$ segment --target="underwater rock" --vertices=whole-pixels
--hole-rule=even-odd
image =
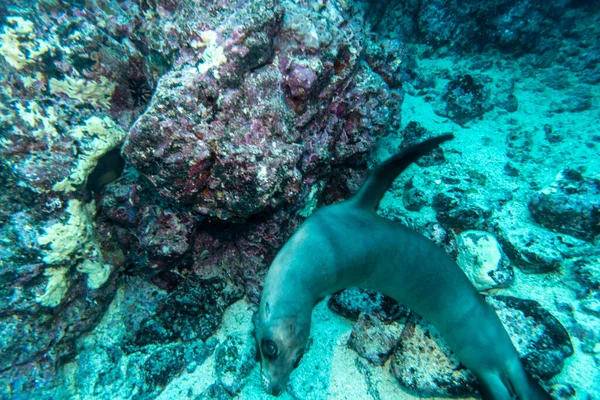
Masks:
[[[406,50],[404,44],[400,41],[396,39],[382,39],[376,42],[370,39],[367,39],[365,48],[367,61],[373,70],[382,77],[391,89],[401,88],[403,82],[403,78],[408,78],[405,70],[406,66],[405,54]]]
[[[391,361],[392,372],[402,386],[415,394],[428,397],[432,396],[445,397],[466,396],[476,393],[476,378],[460,362],[441,337],[435,328],[418,317],[413,316],[406,324],[401,336],[399,345],[393,355]]]
[[[220,323],[224,310],[230,305],[241,298],[244,290],[229,283],[225,276],[201,279],[192,275],[177,282],[177,286],[169,291],[168,295],[161,298],[152,306],[156,309],[148,318],[141,323],[137,331],[133,332],[134,338],[132,344],[136,346],[144,346],[150,344],[175,342],[180,340],[189,341],[198,338],[205,340],[213,334]]]
[[[164,388],[173,378],[177,376],[183,371],[185,364],[183,355],[184,351],[182,344],[173,344],[166,346],[162,346],[156,349],[144,362],[141,367],[143,371],[144,386],[143,391],[145,394],[150,395],[157,390]]]
[[[442,397],[465,396],[475,393],[476,383],[474,376],[461,364],[456,356],[445,343],[435,328],[417,316],[408,321],[403,331],[400,344],[392,356],[392,371],[402,386],[422,396],[438,396]],[[568,333],[556,318],[534,301],[505,296],[485,296],[486,302],[493,306],[517,349],[528,372],[544,380],[548,380],[562,370],[565,359],[574,353]]]
[[[553,184],[532,196],[529,202],[529,209],[534,220],[541,225],[551,230],[568,234],[580,239],[591,241],[600,234],[600,184],[600,180],[584,177],[579,171],[569,169],[561,172]]]
[[[592,98],[591,94],[586,91],[583,91],[570,94],[559,102],[557,101],[552,101],[548,107],[548,113],[579,112],[591,109],[592,102]]]
[[[482,291],[498,287],[507,287],[512,283],[514,276],[512,269],[508,260],[494,236],[486,232],[480,231],[465,231],[457,236],[458,257],[457,262],[458,264],[478,291]]]
[[[348,346],[355,351],[362,357],[371,362],[372,364],[381,366],[385,363],[397,345],[400,339],[401,328],[398,324],[393,322],[387,325],[383,322],[377,314],[373,314],[361,313],[357,321],[353,327],[352,332],[348,340]]]
[[[482,230],[485,226],[487,219],[491,216],[491,211],[488,206],[479,204],[472,199],[472,197],[460,191],[449,194],[445,193],[438,193],[433,197],[432,206],[436,213],[436,218],[441,224],[462,230]]]
[[[244,384],[245,379],[256,365],[256,356],[257,350],[255,338],[250,334],[246,332],[237,332],[229,335],[215,350],[215,369],[219,385],[223,387],[230,395],[234,396],[239,392]]]
[[[515,55],[519,55],[525,52],[539,53],[550,52],[556,60],[556,49],[560,49],[569,36],[575,33],[564,26],[565,21],[576,17],[570,13],[582,6],[578,3],[562,2],[541,3],[525,1],[513,1],[497,0],[483,3],[472,1],[464,3],[429,0],[417,3],[403,3],[389,2],[371,4],[367,19],[378,33],[400,38],[406,42],[426,43],[439,51],[453,54],[457,52],[480,53],[492,49]]]
[[[541,228],[518,217],[519,212],[515,213],[508,209],[496,216],[492,223],[495,235],[501,245],[504,252],[513,264],[526,273],[546,273],[558,269],[568,253],[566,248],[571,247],[575,248],[579,246],[576,242],[567,246],[563,244],[564,238],[545,229]]]
[[[474,119],[482,116],[491,108],[489,92],[479,80],[468,74],[457,76],[454,80],[449,82],[439,102],[434,109],[437,115],[448,117],[460,125],[462,125]]]
[[[234,399],[234,396],[230,395],[221,384],[212,384],[193,400],[230,400]]]
[[[356,24],[341,25],[345,18],[333,7],[328,7],[329,21],[307,8],[286,2],[286,19],[281,19],[281,8],[276,8],[274,13],[256,11],[269,8],[267,3],[260,7],[253,2],[234,14],[233,19],[203,39],[221,51],[223,59],[208,70],[190,65],[169,72],[161,78],[149,107],[133,126],[122,153],[155,186],[160,197],[215,219],[242,222],[259,213],[269,213],[282,206],[292,206],[301,201],[314,180],[327,177],[330,164],[344,162],[348,166],[365,166],[363,157],[373,144],[373,138],[388,131],[398,117],[396,101],[385,82],[359,59],[362,32]],[[248,53],[256,56],[250,58],[262,68],[231,67],[232,63],[245,66],[245,59],[235,59]],[[245,47],[260,42],[259,50]],[[299,50],[303,45],[310,53]]]
[[[194,372],[198,366],[202,365],[208,357],[212,355],[218,343],[218,339],[212,337],[204,342],[200,340],[196,340],[184,343],[184,358],[187,372]]]
[[[580,301],[580,305],[582,310],[587,313],[595,316],[600,318],[600,295],[596,294],[594,295],[590,295],[586,298]]]
[[[537,376],[543,380],[548,380],[559,373],[563,369],[565,359],[573,354],[573,347],[568,333],[559,321],[549,312],[540,306],[536,301],[506,296],[486,296],[486,301],[494,307],[519,353],[526,369],[533,375]]]
[[[403,139],[400,149],[401,149],[420,142],[433,135],[418,122],[410,121],[401,132]],[[422,156],[414,162],[421,167],[426,167],[443,164],[446,161],[444,155],[442,148],[439,147],[434,149],[428,154]]]
[[[412,177],[406,182],[402,195],[402,199],[404,207],[408,210],[417,212],[421,210],[428,203],[426,195],[424,191],[419,189],[416,186],[415,188]]]
[[[494,85],[492,99],[493,97],[493,104],[497,107],[511,113],[517,111],[518,107],[518,99],[514,93],[515,81],[499,80]]]
[[[376,291],[353,287],[341,291],[331,296],[328,301],[328,307],[334,312],[352,320],[357,321],[362,313],[368,314],[377,317],[386,322],[388,322],[404,318],[408,315],[408,310],[391,298]]]
[[[573,260],[572,261],[574,265],[570,268],[574,271],[576,278],[590,291],[600,291],[600,253],[595,255],[591,255]]]
[[[456,238],[454,234],[449,229],[445,227],[441,224],[436,222],[430,222],[432,223],[427,223],[421,232],[423,235],[431,240],[444,250],[448,255],[454,259],[456,259],[457,255],[457,247]]]

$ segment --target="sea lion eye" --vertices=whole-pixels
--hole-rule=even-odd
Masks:
[[[262,342],[262,351],[264,356],[269,359],[274,359],[277,355],[277,350],[278,350],[276,345],[273,341],[269,340],[267,340]]]

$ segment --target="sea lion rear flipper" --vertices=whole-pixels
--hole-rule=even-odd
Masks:
[[[508,380],[509,378],[510,383],[519,399],[526,400],[551,400],[552,398],[541,386],[536,380],[527,374],[520,361],[519,360],[519,365],[509,371]]]
[[[478,376],[479,386],[479,392],[481,395],[483,400],[512,400],[512,396],[510,394],[508,390],[500,378],[497,374],[487,374],[484,376]]]
[[[369,176],[359,191],[355,194],[351,200],[357,207],[374,210],[376,210],[382,197],[396,177],[412,163],[425,154],[445,142],[455,137],[451,134],[446,134],[438,137],[431,138],[412,146],[406,148],[396,155],[390,158],[377,167]]]

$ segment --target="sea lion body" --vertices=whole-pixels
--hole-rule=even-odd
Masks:
[[[423,236],[403,225],[378,216],[373,205],[381,199],[380,193],[365,202],[364,190],[350,200],[320,209],[307,219],[276,256],[267,275],[258,315],[257,337],[262,358],[263,376],[269,392],[279,394],[284,388],[291,373],[304,351],[308,338],[312,308],[319,299],[348,287],[356,286],[379,291],[412,309],[434,325],[460,359],[480,379],[482,396],[491,399],[511,399],[511,393],[515,393],[522,399],[538,399],[549,398],[542,388],[525,373],[516,350],[493,309],[487,304],[455,262],[440,248]],[[385,180],[378,178],[378,185],[372,186],[380,192],[383,184],[390,180],[389,174]]]

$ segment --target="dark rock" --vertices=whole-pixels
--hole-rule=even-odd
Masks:
[[[392,372],[402,386],[416,395],[429,397],[433,396],[444,397],[466,396],[476,393],[476,379],[457,358],[440,336],[435,328],[418,317],[412,317],[407,323],[402,334],[399,346],[393,354],[391,364]]]
[[[375,315],[383,320],[387,322],[396,320],[408,316],[408,310],[389,297],[375,291],[358,288],[348,288],[331,296],[328,302],[328,307],[333,311],[351,320],[357,320],[362,312],[371,315]]]
[[[581,309],[585,312],[589,314],[593,315],[600,318],[600,296],[597,292],[595,295],[590,295],[586,298],[585,298],[580,301]]]
[[[133,345],[138,346],[159,343],[169,343],[179,340],[188,341],[198,338],[205,340],[214,333],[220,323],[223,312],[228,306],[240,298],[242,294],[241,289],[233,287],[223,278],[201,279],[191,276],[182,280],[177,287],[168,296],[162,297],[155,306],[156,312],[144,321],[135,334]]]
[[[441,224],[436,222],[427,223],[421,232],[423,235],[431,240],[446,251],[452,258],[456,259],[457,255],[458,256],[456,239],[454,233],[447,228]]]
[[[383,39],[376,42],[369,39],[366,43],[366,60],[374,71],[382,77],[391,89],[396,89],[401,87],[403,82],[403,78],[409,78],[405,65],[407,63],[406,50],[404,44],[400,41],[396,39]]]
[[[549,229],[568,234],[581,239],[590,241],[600,234],[600,187],[600,180],[589,178],[585,178],[576,170],[565,170],[560,175],[556,182],[549,187],[533,195],[529,203],[529,209],[533,218],[536,222]]]
[[[580,258],[572,261],[574,264],[572,268],[578,280],[591,292],[600,291],[600,255],[591,255],[589,256]]]
[[[230,395],[234,396],[241,390],[245,383],[245,379],[250,373],[256,364],[256,354],[257,352],[256,341],[250,334],[237,332],[229,335],[215,350],[215,369],[219,385],[223,387]]]
[[[515,162],[523,163],[531,161],[534,146],[533,133],[527,130],[517,129],[510,129],[508,134],[506,137],[507,149],[507,156]]]
[[[458,192],[451,195],[444,193],[437,193],[433,198],[432,206],[436,212],[436,219],[441,223],[450,227],[462,230],[483,230],[487,219],[491,214],[491,210],[471,201],[469,197],[463,193]]]
[[[514,82],[511,82],[502,80],[497,82],[494,89],[493,102],[495,106],[504,110],[511,113],[517,111],[518,107],[518,100],[514,93]]]
[[[184,358],[187,372],[194,372],[197,367],[203,364],[206,359],[212,354],[218,343],[218,339],[211,337],[205,343],[199,340],[186,343],[184,349]]]
[[[568,333],[559,321],[555,317],[533,300],[520,299],[507,296],[487,296],[486,301],[494,307],[520,354],[526,369],[532,374],[544,380],[548,380],[559,373],[563,369],[565,359],[573,354],[573,347]]]
[[[448,84],[441,98],[440,103],[436,106],[435,111],[438,115],[445,116],[462,125],[476,118],[483,116],[490,108],[488,91],[479,80],[468,74],[457,77]]]
[[[592,101],[592,97],[589,93],[585,92],[580,93],[574,93],[570,95],[561,101],[560,102],[552,101],[549,106],[549,112],[552,113],[575,112],[579,112],[591,109]]]
[[[546,273],[558,269],[563,261],[564,257],[561,251],[561,238],[556,234],[519,220],[515,219],[511,220],[498,220],[495,224],[496,237],[501,244],[503,250],[513,264],[526,273]]]
[[[418,122],[412,121],[411,120],[401,132],[401,134],[404,140],[401,145],[401,149],[419,143],[433,135]],[[438,147],[432,150],[432,151],[416,160],[416,164],[422,167],[426,167],[443,164],[445,160],[444,154],[442,149]]]
[[[427,203],[427,198],[425,192],[419,189],[414,186],[413,180],[411,177],[406,183],[404,187],[402,198],[403,204],[406,209],[412,211],[420,211]]]
[[[401,329],[395,324],[385,325],[383,321],[376,315],[361,313],[357,321],[354,326],[347,345],[361,356],[375,365],[383,365],[387,360],[399,342]]]
[[[195,398],[195,400],[230,400],[234,399],[234,396],[230,395],[221,384],[216,383],[211,385]]]
[[[148,393],[152,393],[157,388],[162,388],[168,384],[172,379],[181,373],[185,365],[184,356],[183,358],[184,351],[183,346],[178,344],[167,346],[162,346],[149,356],[145,361],[142,367],[144,376],[145,390]]]

